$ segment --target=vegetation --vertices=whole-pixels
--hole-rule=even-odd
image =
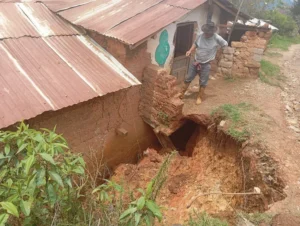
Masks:
[[[187,226],[228,226],[228,223],[217,218],[214,218],[210,216],[206,213],[205,212],[201,213],[198,213],[194,212],[194,215],[196,216],[190,216],[190,218],[188,222]]]
[[[263,223],[268,224],[270,224],[272,220],[273,216],[269,214],[265,213],[258,213],[260,212],[252,213],[248,213],[240,212],[242,213],[237,213],[242,216],[248,220],[256,226],[258,226]]]
[[[294,0],[294,3],[291,9],[291,13],[292,13],[294,19],[298,25],[299,29],[300,32],[300,1],[298,0]]]
[[[229,125],[231,125],[227,128],[225,132],[236,140],[240,142],[242,142],[246,140],[250,137],[251,133],[249,128],[247,127],[247,123],[244,118],[244,112],[249,110],[253,108],[250,104],[244,103],[239,103],[241,104],[234,105],[230,104],[226,104],[219,107],[212,112],[212,116],[219,122],[222,120],[227,120]]]
[[[167,169],[173,155],[168,156],[154,179],[148,185],[146,189],[130,190],[125,191],[125,187],[109,180],[95,188],[90,181],[95,182],[94,178],[89,178],[86,173],[84,160],[80,155],[71,153],[64,138],[53,131],[47,130],[38,131],[31,129],[26,125],[22,123],[16,132],[7,131],[0,133],[0,172],[0,226],[9,225],[75,225],[86,226],[101,225],[105,226],[112,225],[153,225],[156,219],[162,221],[161,207],[156,204],[155,200],[161,188],[167,177]]]
[[[263,18],[267,20],[270,20],[273,26],[277,27],[279,30],[279,34],[286,36],[290,36],[291,37],[298,33],[298,26],[294,19],[290,15],[286,15],[282,13],[278,10],[271,10],[266,12],[265,11]]]
[[[300,44],[300,38],[299,36],[293,37],[282,36],[277,34],[274,34],[272,38],[269,43],[269,47],[274,48],[278,48],[287,51],[291,45],[296,44]]]
[[[300,5],[299,0],[294,1],[282,0],[253,0],[249,1],[244,1],[242,7],[242,11],[254,17],[265,20],[271,21],[271,24],[279,29],[279,34],[286,36],[295,36],[298,34],[300,23]],[[230,0],[236,7],[240,6],[242,0]],[[293,6],[292,4],[293,1]]]
[[[250,1],[244,1],[244,3],[242,7],[242,11],[252,16],[259,18],[261,18],[265,11],[266,11],[269,9],[274,8],[275,5],[276,7],[279,2],[280,4],[280,0],[252,0]],[[237,7],[239,7],[241,2],[241,0],[231,0],[232,3]]]
[[[61,218],[69,218],[72,223],[76,209],[73,202],[77,200],[80,189],[72,187],[75,176],[78,181],[84,176],[84,170],[85,164],[81,156],[70,153],[65,140],[54,132],[45,129],[41,132],[30,129],[26,125],[22,123],[16,132],[0,132],[0,141],[3,145],[4,149],[0,154],[0,194],[1,206],[0,225],[4,225],[10,216],[13,216],[12,221],[24,225],[43,225],[52,220],[51,217],[57,214],[57,209],[63,209],[64,211],[59,213]]]
[[[280,71],[280,67],[277,65],[275,65],[268,61],[264,60],[262,60],[261,63],[261,70],[259,74],[260,79],[261,81],[270,85],[280,87],[281,89],[281,83],[284,79],[281,75]]]
[[[163,125],[168,126],[169,126],[170,122],[170,119],[168,114],[163,111],[160,111],[159,113],[158,111],[158,115],[159,119]]]

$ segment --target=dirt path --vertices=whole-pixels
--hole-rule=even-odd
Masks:
[[[285,109],[285,116],[288,128],[290,133],[287,133],[288,138],[294,137],[300,142],[300,62],[300,45],[293,45],[288,52],[283,53],[283,56],[280,61],[280,65],[284,74],[287,78],[285,87],[281,94],[282,98],[282,104]],[[283,138],[282,144],[287,146],[281,150],[278,150],[276,154],[280,165],[286,177],[286,181],[287,185],[286,190],[288,197],[284,200],[274,204],[269,211],[275,213],[281,212],[285,212],[300,216],[300,165],[299,167],[300,159],[300,146],[294,143],[294,139],[287,139]]]

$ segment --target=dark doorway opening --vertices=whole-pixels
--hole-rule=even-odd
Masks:
[[[173,133],[170,137],[171,140],[175,147],[176,147],[177,151],[184,152],[186,149],[188,143],[191,138],[196,131],[196,129],[200,126],[193,121],[187,120],[185,124],[179,129]]]
[[[185,56],[187,51],[190,49],[193,41],[194,29],[194,24],[192,23],[188,23],[186,24],[179,24],[177,27],[175,43],[175,53],[174,57],[177,58],[175,57]]]
[[[179,83],[183,82],[184,79],[187,72],[190,60],[190,57],[186,57],[186,53],[191,47],[193,42],[194,32],[194,23],[182,23],[184,24],[179,24],[177,27],[174,43],[175,43],[175,49],[173,63],[172,70],[171,74],[175,76],[177,78],[178,82]]]
[[[231,37],[229,41],[229,46],[231,46],[231,44],[234,40],[234,42],[237,42],[235,41],[240,42],[242,37],[245,33],[245,31],[243,30],[233,30],[232,35],[231,33]]]

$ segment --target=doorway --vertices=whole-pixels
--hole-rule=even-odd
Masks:
[[[177,83],[182,83],[184,80],[188,70],[190,59],[190,57],[186,57],[186,53],[191,47],[193,42],[194,32],[194,23],[184,23],[182,24],[178,24],[175,37],[175,48],[173,64],[171,74],[177,78]]]

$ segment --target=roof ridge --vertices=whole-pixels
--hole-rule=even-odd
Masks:
[[[0,38],[0,41],[7,40],[19,39],[24,38],[31,38],[35,39],[42,38],[57,37],[61,37],[76,36],[83,36],[87,34],[66,34],[64,35],[55,35],[41,36],[37,36],[25,35],[17,37],[8,37]]]
[[[116,24],[112,27],[110,28],[106,31],[104,32],[106,33],[113,29],[114,28],[127,21],[130,19],[131,19],[139,15],[152,8],[164,2],[166,0],[161,0],[161,1],[157,3],[142,11],[128,18],[127,19],[120,22]]]

